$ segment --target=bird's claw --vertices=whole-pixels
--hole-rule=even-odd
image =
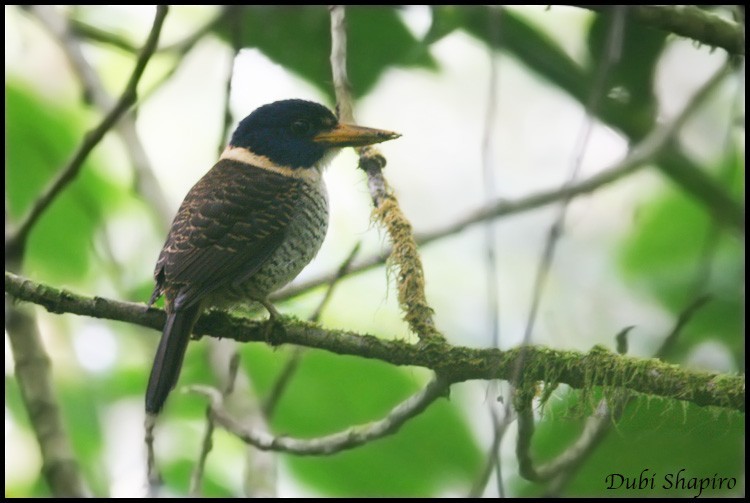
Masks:
[[[269,314],[269,319],[265,322],[264,331],[264,337],[267,343],[271,345],[280,345],[286,337],[286,330],[282,321],[282,316],[271,303],[266,300],[262,300],[261,302],[267,310]]]

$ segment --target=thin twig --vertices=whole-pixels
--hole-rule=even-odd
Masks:
[[[469,497],[476,498],[481,497],[484,493],[488,483],[494,470],[499,498],[505,498],[505,487],[502,481],[501,458],[500,447],[504,437],[515,418],[512,408],[502,407],[497,401],[495,396],[490,395],[491,400],[489,404],[490,418],[492,422],[492,442],[486,454],[485,462],[479,475],[472,485],[469,493]],[[500,390],[495,390],[493,385],[498,381],[494,381],[488,384],[493,395]],[[499,410],[503,410],[502,416]]]
[[[565,185],[569,186],[573,185],[578,176],[586,149],[593,129],[595,115],[600,103],[608,74],[609,68],[619,59],[624,28],[624,6],[618,6],[612,19],[612,27],[609,29],[604,58],[599,66],[597,76],[593,84],[591,95],[586,107],[586,113],[573,156],[569,178]],[[528,316],[522,344],[526,345],[531,343],[534,325],[548,275],[551,268],[557,244],[563,233],[566,214],[571,198],[563,198],[560,203],[558,214],[549,230],[534,282],[531,305]]]
[[[685,325],[691,320],[695,313],[711,300],[711,295],[700,295],[690,303],[679,315],[674,328],[662,343],[658,351],[655,355],[656,358],[663,359],[670,353],[677,341]]]
[[[77,19],[70,19],[70,31],[79,38],[84,38],[90,41],[97,42],[101,44],[105,44],[129,53],[137,54],[139,48],[128,39],[110,31],[102,29],[96,26],[89,24]]]
[[[218,23],[223,22],[226,12],[226,8],[208,22],[198,28],[191,34],[187,36],[182,40],[163,48],[158,52],[165,52],[174,55],[174,62],[170,68],[166,71],[148,87],[141,92],[142,100],[146,100],[153,94],[162,88],[163,84],[172,78],[183,65],[184,61],[188,54],[202,39],[213,31]]]
[[[234,5],[226,6],[227,12],[226,18],[231,40],[232,56],[229,70],[226,81],[225,91],[223,122],[221,134],[219,139],[218,152],[221,153],[225,147],[233,120],[230,104],[234,68],[237,58],[242,48],[242,20],[241,16],[244,6]]]
[[[339,281],[347,275],[352,263],[358,254],[361,248],[361,241],[358,241],[340,265],[328,286],[323,297],[315,310],[308,319],[311,322],[316,323],[318,322],[323,311],[328,304]]]
[[[405,319],[412,331],[423,341],[443,342],[444,338],[435,327],[433,316],[434,312],[427,302],[424,287],[424,272],[410,222],[405,217],[382,172],[386,162],[384,156],[374,146],[358,147],[359,166],[367,174],[370,193],[375,207],[373,216],[388,232],[393,248],[390,258],[397,270],[398,300]],[[347,60],[347,39],[345,17],[345,9],[342,5],[330,7],[332,47],[330,58],[337,103],[337,110],[342,121],[354,123],[353,104],[346,68]]]
[[[488,95],[481,148],[483,185],[485,189],[484,202],[488,204],[497,198],[494,167],[491,162],[491,154],[492,140],[495,136],[493,124],[496,116],[498,80],[498,54],[488,47],[489,66]],[[514,416],[510,408],[506,403],[502,415],[498,409],[498,401],[492,397],[487,403],[490,413],[493,441],[482,473],[471,489],[471,496],[480,496],[484,491],[494,470],[498,497],[504,497],[505,493],[500,462],[499,448],[503,437]],[[485,252],[487,313],[492,347],[500,348],[500,298],[496,243],[495,221],[486,221],[484,226],[485,230]],[[488,24],[488,34],[492,45],[496,45],[500,38],[501,7],[489,9]],[[488,383],[488,394],[499,394],[496,380]]]
[[[213,433],[216,426],[209,406],[206,411],[206,423],[198,461],[193,469],[190,480],[190,486],[189,493],[191,497],[199,497],[201,492],[203,477],[208,456],[212,449],[213,445]],[[239,368],[240,356],[238,352],[234,351],[230,359],[228,379],[222,394],[224,400],[233,392]]]
[[[71,29],[75,35],[98,43],[105,44],[130,53],[137,54],[139,49],[129,40],[109,31],[102,30],[79,19],[71,19]],[[202,38],[213,31],[218,23],[224,21],[228,8],[222,7],[219,13],[203,24],[192,33],[180,40],[157,48],[155,54],[170,54],[179,56],[183,56],[190,49]]]

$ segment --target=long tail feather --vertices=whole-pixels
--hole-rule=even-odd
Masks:
[[[156,354],[149,379],[146,396],[146,412],[156,414],[160,412],[170,392],[176,385],[193,326],[200,313],[200,305],[197,304],[188,308],[169,313]]]

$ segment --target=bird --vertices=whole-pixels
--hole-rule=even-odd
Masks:
[[[223,308],[239,304],[262,303],[273,318],[278,314],[267,299],[270,294],[291,282],[314,257],[324,241],[328,224],[328,197],[322,174],[323,169],[342,148],[371,145],[400,137],[396,132],[341,123],[329,109],[319,103],[298,99],[288,99],[261,106],[240,121],[218,161],[189,191],[182,202],[172,223],[154,270],[155,287],[148,303],[149,308],[161,297],[165,298],[166,320],[150,374],[145,397],[145,411],[154,416],[162,410],[169,394],[176,385],[194,324],[204,310],[213,307]]]

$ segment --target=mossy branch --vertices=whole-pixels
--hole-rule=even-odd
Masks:
[[[739,23],[722,17],[700,7],[688,5],[642,5],[628,7],[628,11],[634,20],[657,29],[673,33],[713,47],[720,47],[732,55],[745,55],[744,29]],[[577,5],[579,7],[599,12],[612,9],[612,6],[595,6]]]
[[[686,369],[658,360],[619,355],[597,346],[587,353],[556,350],[538,346],[525,346],[523,350],[524,365],[521,376],[524,382],[542,381],[550,383],[563,383],[578,389],[588,389],[595,386],[626,389],[639,393],[685,401],[701,406],[712,406],[745,412],[745,375],[720,374]],[[385,340],[369,335],[362,335],[347,331],[325,329],[315,324],[284,317],[284,337],[271,337],[270,344],[293,344],[330,351],[334,353],[376,359],[396,365],[425,367],[435,371],[450,383],[476,379],[513,379],[515,364],[521,354],[521,347],[508,350],[473,348],[451,345],[438,339],[423,341],[417,345],[398,340]],[[164,311],[138,303],[127,303],[99,297],[86,297],[29,280],[5,271],[5,292],[16,299],[39,304],[55,314],[69,313],[127,322],[161,331],[165,318]],[[210,311],[198,319],[194,334],[233,339],[242,342],[266,342],[268,335],[266,323],[237,317],[220,311]]]
[[[399,205],[382,172],[386,164],[385,157],[373,146],[357,148],[360,157],[359,166],[368,176],[368,185],[374,206],[373,217],[376,222],[384,227],[390,237],[393,248],[388,260],[396,272],[399,305],[404,313],[404,319],[412,330],[422,341],[443,340],[442,334],[436,329],[433,318],[434,311],[427,302],[425,293],[423,268],[412,226],[400,209]],[[332,45],[330,58],[339,119],[344,122],[354,123],[353,104],[347,72],[347,40],[345,7],[339,5],[330,7]]]
[[[396,272],[399,305],[404,313],[404,319],[412,330],[421,340],[444,339],[436,328],[433,319],[434,311],[427,302],[425,292],[425,281],[423,267],[411,224],[401,210],[397,200],[382,173],[382,168],[385,164],[385,160],[379,152],[373,149],[362,148],[359,165],[367,174],[374,206],[373,219],[385,228],[392,242],[392,248],[388,260]]]

